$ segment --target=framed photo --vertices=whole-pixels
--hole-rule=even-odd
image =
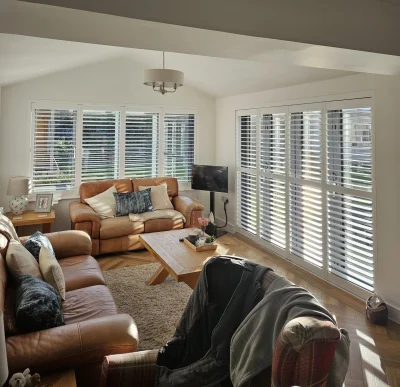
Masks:
[[[35,208],[34,212],[41,213],[48,213],[51,211],[53,198],[53,194],[37,194],[36,197],[36,201]]]

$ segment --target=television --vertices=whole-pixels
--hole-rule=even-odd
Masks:
[[[191,188],[195,190],[200,190],[214,192],[228,192],[228,167],[219,166],[203,165],[193,165],[192,172],[192,177]]]

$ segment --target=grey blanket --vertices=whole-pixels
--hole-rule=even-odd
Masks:
[[[273,352],[274,344],[285,325],[293,319],[304,316],[322,318],[330,321],[336,325],[335,319],[328,310],[321,305],[307,290],[295,285],[284,277],[280,277],[273,282],[258,305],[248,314],[236,331],[231,340],[230,371],[232,383],[236,387],[243,387],[255,376],[272,365]],[[329,376],[327,385],[333,387],[342,386],[348,367],[350,342],[347,331],[341,329],[341,340],[335,354],[334,363]]]

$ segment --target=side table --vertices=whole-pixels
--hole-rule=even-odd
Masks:
[[[36,213],[33,211],[28,211],[21,215],[14,215],[10,212],[6,213],[6,216],[9,218],[16,229],[18,234],[18,227],[23,226],[38,225],[42,224],[42,233],[51,233],[51,225],[56,219],[54,210],[50,210],[52,211],[48,213]]]

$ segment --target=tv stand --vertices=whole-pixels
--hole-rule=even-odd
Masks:
[[[214,223],[215,224],[210,223],[205,230],[206,234],[214,236],[218,238],[226,234],[227,234],[227,232],[223,230],[217,228],[216,224]],[[215,218],[215,193],[214,191],[210,191],[210,212],[212,212],[214,216],[214,220]]]

